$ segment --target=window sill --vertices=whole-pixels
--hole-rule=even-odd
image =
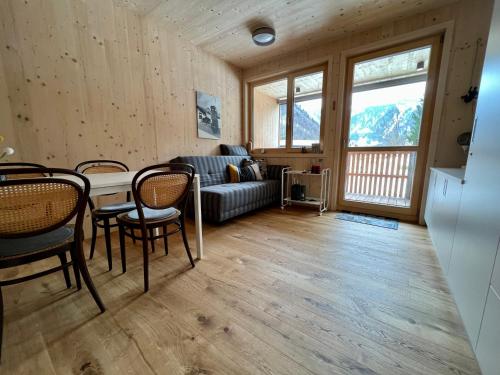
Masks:
[[[263,153],[259,152],[251,152],[250,155],[255,158],[311,158],[326,158],[326,157],[325,153],[311,153],[291,152],[288,153],[284,152],[267,152]]]

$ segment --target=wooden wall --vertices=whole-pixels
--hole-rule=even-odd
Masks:
[[[164,161],[181,154],[212,154],[218,152],[218,143],[241,143],[241,71],[169,33],[163,31],[150,19],[139,15],[125,8],[113,6],[112,0],[33,0],[27,1],[8,0],[0,2],[0,133],[6,137],[5,143],[16,147],[16,156],[10,159],[39,162],[51,166],[73,167],[81,160],[97,158],[110,158],[122,160],[134,169],[159,161]],[[222,97],[222,137],[220,141],[198,139],[196,127],[195,89]]]
[[[447,53],[449,57],[448,71],[441,73],[447,75],[447,81],[443,96],[443,109],[440,115],[440,126],[437,138],[437,148],[433,165],[444,167],[456,167],[465,163],[465,155],[456,142],[456,138],[460,133],[471,130],[474,116],[474,105],[464,103],[459,97],[466,93],[470,85],[477,85],[484,56],[484,42],[487,38],[493,0],[460,0],[455,4],[394,21],[381,26],[334,41],[318,45],[286,55],[244,70],[243,77],[245,82],[267,77],[273,74],[308,66],[308,64],[328,61],[327,103],[324,150],[324,154],[320,156],[316,155],[295,157],[288,157],[287,155],[269,156],[269,162],[292,165],[297,168],[308,168],[313,163],[320,161],[324,167],[333,167],[334,183],[332,201],[336,201],[335,177],[338,170],[338,151],[340,147],[340,135],[341,123],[338,114],[342,109],[340,105],[333,108],[332,102],[340,103],[343,96],[342,78],[344,73],[341,69],[341,56],[344,51],[394,38],[409,33],[448,22],[454,22],[451,47]],[[479,49],[476,55],[476,43]]]
[[[150,120],[154,124],[158,145],[157,153],[160,160],[166,160],[179,155],[196,155],[219,154],[218,143],[241,144],[241,71],[204,51],[174,36],[146,16],[143,23],[146,72],[145,79],[147,110]],[[217,141],[197,138],[196,111],[196,89],[220,97],[222,104],[221,125],[221,141]]]
[[[279,147],[278,143],[279,129],[279,104],[276,99],[258,90],[254,90],[253,103],[255,109],[254,114],[254,124],[256,124],[254,129],[253,140],[253,148],[275,148]]]

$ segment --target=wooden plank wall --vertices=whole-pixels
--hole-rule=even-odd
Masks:
[[[144,40],[146,72],[145,79],[147,110],[155,127],[158,145],[157,153],[161,161],[180,155],[196,155],[219,154],[218,143],[241,144],[241,71],[189,43],[183,41],[145,16],[144,21]],[[196,103],[195,90],[200,90],[220,97],[222,102],[222,133],[220,142],[212,140],[197,138],[197,132],[195,108]]]
[[[114,7],[112,0],[34,0],[26,1],[8,0],[0,2],[0,133],[6,137],[6,142],[16,148],[15,160],[40,162],[50,166],[74,167],[81,160],[97,158],[111,158],[121,160],[134,169],[159,161],[164,161],[181,154],[217,154],[219,143],[241,143],[241,71],[158,27],[151,19],[139,15],[123,7]],[[202,90],[222,98],[222,137],[220,141],[198,139],[196,127],[195,90]]]

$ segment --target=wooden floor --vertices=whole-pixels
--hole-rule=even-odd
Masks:
[[[320,217],[311,212],[291,208],[284,212],[273,208],[234,220],[224,226],[204,226],[206,259],[198,263],[195,269],[190,268],[179,237],[170,238],[170,253],[166,258],[159,243],[151,264],[151,290],[143,295],[141,251],[128,242],[128,272],[122,275],[119,266],[118,240],[113,239],[115,268],[108,273],[101,239],[96,257],[88,263],[96,285],[107,308],[101,315],[87,290],[66,289],[61,274],[56,274],[19,285],[4,288],[6,319],[1,374],[347,374],[479,374],[478,368],[453,301],[449,293],[425,228],[402,223],[397,231],[334,219],[335,213],[327,213]],[[193,228],[190,240],[194,247]]]
[[[383,196],[363,194],[345,193],[345,200],[374,204],[389,206],[400,207],[410,207],[411,203],[411,199],[402,198],[398,198]]]

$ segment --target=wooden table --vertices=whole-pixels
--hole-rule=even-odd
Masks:
[[[99,173],[86,175],[91,184],[90,196],[96,196],[117,193],[130,191],[133,177],[138,172],[134,171],[129,172],[107,173]],[[203,255],[202,222],[200,198],[200,182],[199,175],[195,174],[193,182],[195,218],[196,238],[197,259],[202,259]],[[76,177],[74,181],[80,181]],[[64,176],[69,179],[70,176]]]

